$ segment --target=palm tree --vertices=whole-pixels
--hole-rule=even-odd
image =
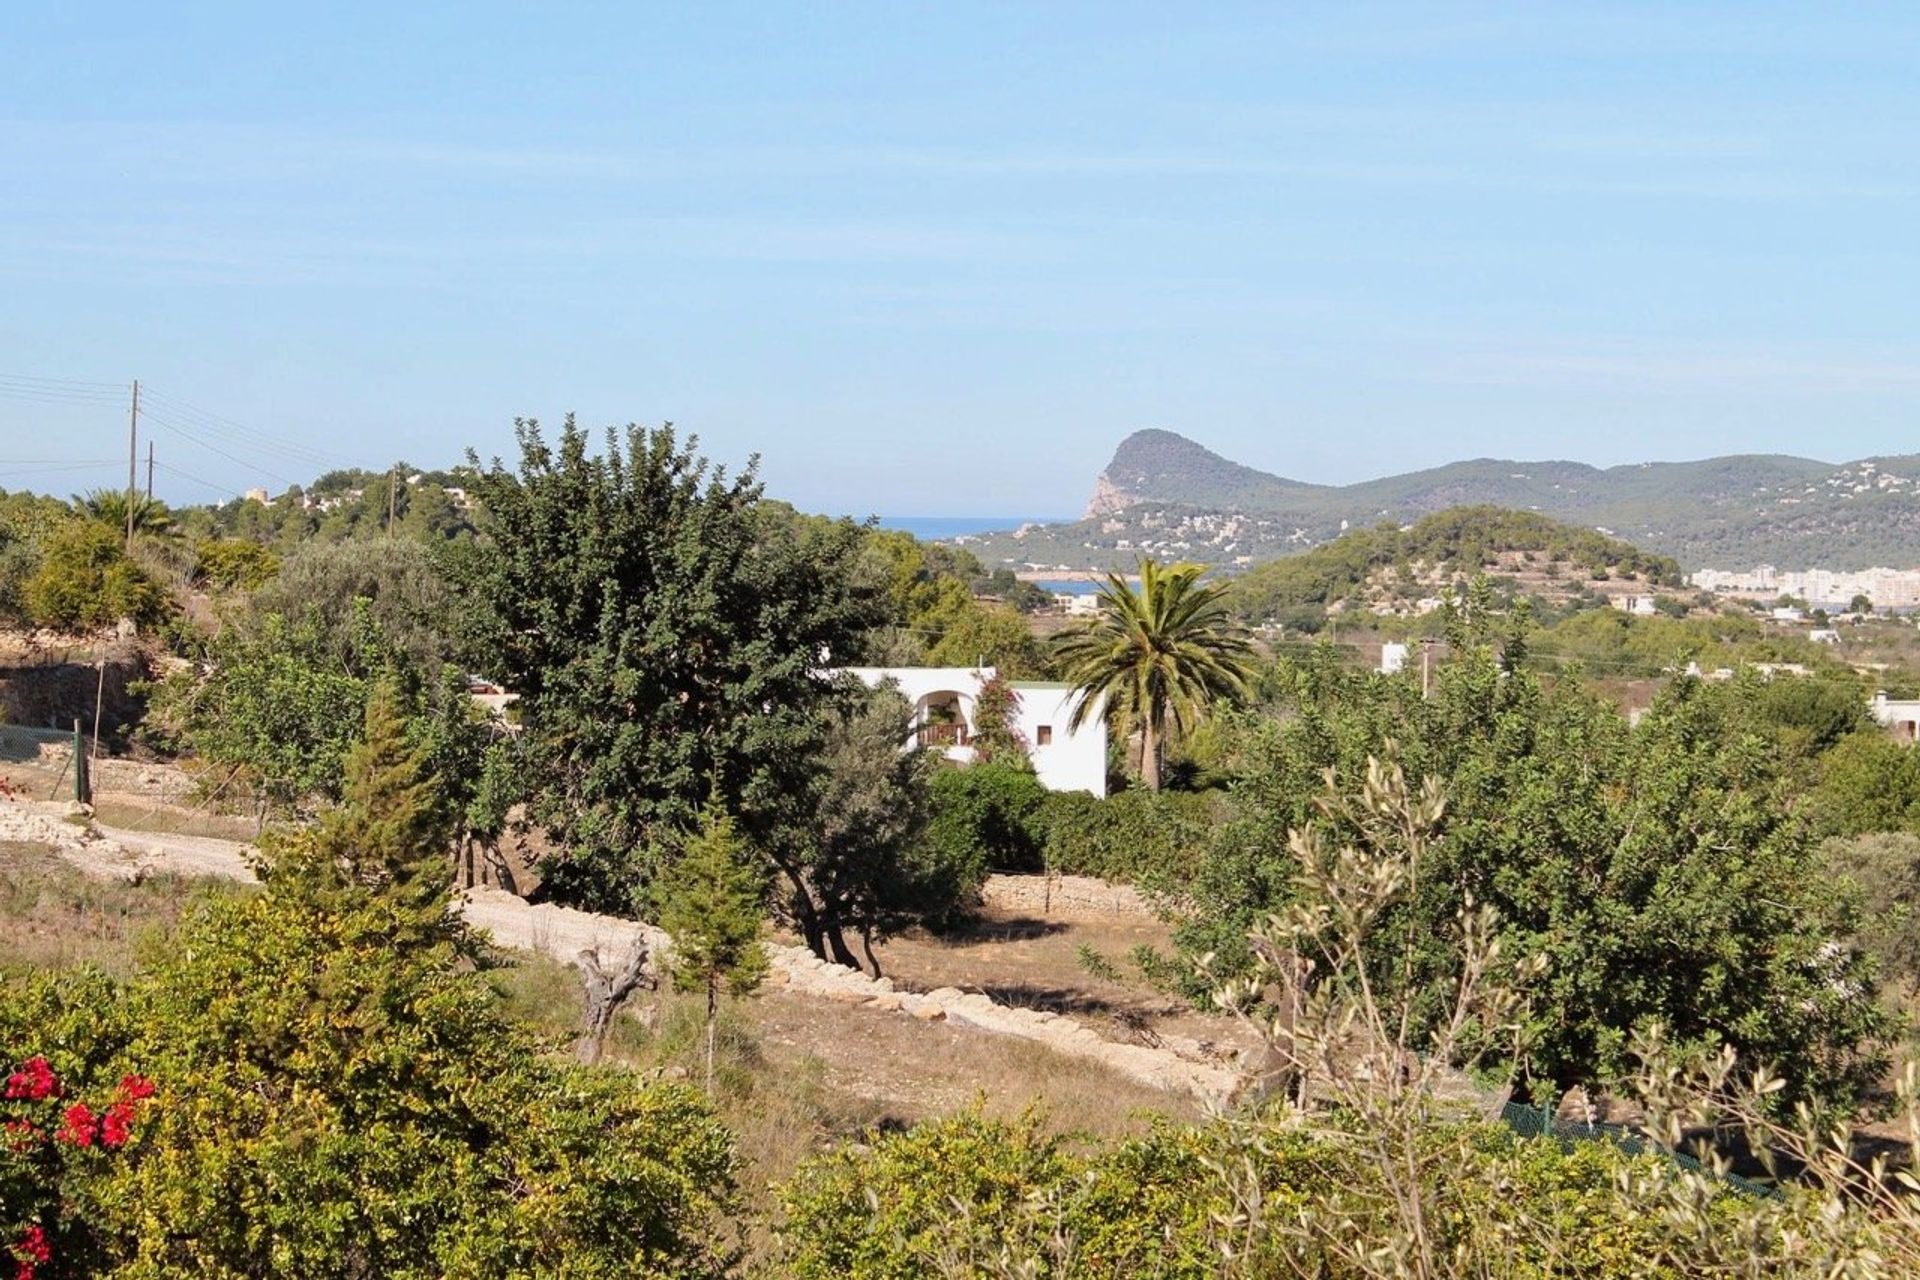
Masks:
[[[95,489],[84,495],[75,495],[71,502],[77,513],[121,530],[128,528],[128,493],[119,490]],[[135,492],[132,499],[133,513],[132,532],[162,537],[172,532],[173,517],[165,502]]]
[[[1119,574],[1110,574],[1098,593],[1099,613],[1089,624],[1062,636],[1057,652],[1066,677],[1078,690],[1069,728],[1077,729],[1104,694],[1107,712],[1116,724],[1137,726],[1142,735],[1142,777],[1149,789],[1160,789],[1160,745],[1168,729],[1184,732],[1203,715],[1213,699],[1244,693],[1253,648],[1247,634],[1227,616],[1221,585],[1200,586],[1201,564],[1183,563],[1165,567],[1148,558],[1139,564],[1140,589],[1136,592]]]

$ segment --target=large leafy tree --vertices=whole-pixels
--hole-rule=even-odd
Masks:
[[[911,709],[896,689],[854,690],[824,711],[823,750],[810,764],[805,786],[791,794],[787,813],[766,849],[777,870],[776,904],[819,957],[858,967],[851,940],[860,941],[866,968],[879,975],[871,942],[911,923],[939,923],[967,905],[984,875],[981,852],[929,839],[929,780],[938,764],[927,751],[901,749],[910,737]]]
[[[860,657],[867,630],[887,616],[884,586],[861,568],[863,528],[848,521],[803,520],[764,499],[753,466],[736,476],[712,467],[669,427],[608,432],[602,454],[570,419],[551,443],[535,422],[519,423],[520,465],[511,471],[497,461],[471,482],[481,510],[480,539],[460,568],[475,623],[470,639],[473,662],[520,693],[530,768],[530,816],[553,833],[561,850],[543,866],[546,892],[602,910],[636,911],[673,834],[690,826],[711,790],[757,844],[769,846],[795,795],[806,793],[825,727],[821,709],[837,695],[827,668]]]
[[[1098,593],[1099,609],[1094,619],[1063,637],[1056,653],[1065,678],[1080,690],[1070,723],[1075,729],[1101,704],[1118,725],[1139,730],[1142,738],[1141,773],[1149,789],[1159,790],[1161,746],[1167,733],[1189,729],[1215,701],[1244,693],[1253,649],[1248,637],[1228,616],[1221,585],[1201,585],[1204,566],[1188,563],[1165,566],[1146,558],[1139,565],[1140,587],[1136,592],[1120,574],[1110,574]]]
[[[1386,678],[1344,669],[1331,650],[1283,668],[1282,714],[1243,725],[1232,787],[1233,814],[1190,879],[1172,885],[1190,903],[1176,926],[1182,949],[1232,967],[1246,958],[1238,931],[1291,899],[1299,870],[1288,836],[1314,823],[1333,841],[1365,838],[1317,803],[1330,775],[1347,791],[1362,786],[1369,756],[1391,756],[1416,780],[1437,779],[1448,789],[1447,815],[1422,873],[1379,932],[1395,944],[1395,964],[1373,975],[1383,990],[1408,982],[1416,993],[1447,990],[1461,961],[1447,931],[1468,899],[1499,912],[1509,952],[1545,957],[1530,994],[1538,1019],[1532,1070],[1558,1085],[1609,1080],[1627,1067],[1631,1032],[1655,1021],[1691,1045],[1732,1044],[1748,1060],[1774,1063],[1801,1094],[1847,1100],[1874,1076],[1887,1023],[1873,1002],[1871,975],[1848,940],[1855,922],[1847,895],[1823,871],[1803,824],[1788,810],[1787,746],[1752,721],[1750,702],[1689,681],[1670,689],[1636,728],[1609,705],[1569,684],[1546,686],[1520,665],[1519,644],[1469,607],[1453,630],[1455,657],[1438,670],[1428,699],[1413,676]],[[1410,1007],[1431,1026],[1448,1016],[1437,996],[1416,996]]]

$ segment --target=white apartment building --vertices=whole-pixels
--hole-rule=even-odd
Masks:
[[[1802,598],[1814,605],[1846,607],[1856,595],[1866,595],[1876,608],[1902,609],[1920,607],[1920,569],[1899,570],[1883,567],[1854,571],[1815,569],[1800,571],[1781,571],[1770,565],[1762,565],[1748,572],[1702,568],[1689,576],[1689,583],[1700,590],[1773,596],[1784,594]]]

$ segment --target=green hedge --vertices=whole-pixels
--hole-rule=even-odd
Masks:
[[[1198,858],[1216,818],[1217,798],[1207,794],[1129,790],[1101,799],[1079,792],[1049,794],[1042,814],[1045,830],[1042,854],[1045,867],[1057,873],[1085,875],[1131,883],[1182,878],[1184,871]]]

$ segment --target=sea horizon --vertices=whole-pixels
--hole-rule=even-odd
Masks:
[[[1015,529],[1027,523],[1070,523],[1071,517],[1045,516],[890,515],[875,516],[880,527],[912,534],[918,538],[935,540]]]

